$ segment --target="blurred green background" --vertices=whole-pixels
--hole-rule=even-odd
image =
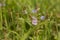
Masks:
[[[0,0],[0,40],[60,40],[60,0]],[[32,21],[35,16],[35,19],[37,20],[33,21]],[[42,17],[43,15],[43,19]],[[36,22],[36,26],[35,24]]]

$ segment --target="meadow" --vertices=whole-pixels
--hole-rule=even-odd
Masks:
[[[60,40],[60,0],[0,0],[0,40]]]

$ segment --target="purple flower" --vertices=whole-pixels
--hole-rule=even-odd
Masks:
[[[35,9],[31,11],[33,12],[31,13],[36,13],[38,11]]]
[[[34,9],[33,8],[32,13],[37,13],[40,9],[41,8],[36,8],[38,9]]]
[[[32,18],[32,23],[33,25],[37,25],[37,19],[35,17],[33,20]]]
[[[41,16],[40,18],[41,20],[45,20],[45,16]]]

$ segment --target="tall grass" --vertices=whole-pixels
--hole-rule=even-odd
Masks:
[[[60,40],[60,0],[0,0],[0,40]],[[33,23],[32,19],[33,21],[33,17],[36,17],[34,18],[38,20],[34,20],[38,23],[35,23],[37,24]]]

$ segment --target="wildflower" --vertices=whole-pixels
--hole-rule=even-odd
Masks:
[[[37,10],[35,9],[31,11],[33,12],[31,13],[37,13]]]
[[[32,13],[37,13],[40,9],[41,8],[36,8],[38,9],[34,9],[33,8]]]
[[[41,16],[40,18],[41,20],[45,20],[45,16]]]
[[[33,17],[32,22],[33,25],[37,25],[37,19]]]

